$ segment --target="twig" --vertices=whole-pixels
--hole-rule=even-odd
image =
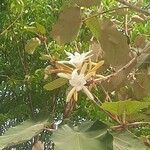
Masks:
[[[52,112],[52,117],[54,118],[56,110],[56,103],[57,99],[55,93],[52,98],[52,110],[51,114]]]
[[[51,55],[50,55],[46,41],[44,41],[44,45],[46,50],[46,52],[49,56],[52,61],[53,59]]]
[[[26,87],[27,85],[28,96],[28,100],[31,113],[31,117],[35,119],[34,112],[34,110],[32,98],[31,91],[29,87],[29,83],[27,81]]]
[[[125,14],[124,23],[125,34],[128,36],[128,14]],[[128,13],[128,8],[126,9],[127,11]],[[130,0],[128,0],[128,1],[129,1]]]
[[[117,10],[128,8],[126,5],[125,7],[121,7],[108,10],[101,12],[86,18],[83,20],[82,21],[84,22],[90,19],[98,16],[103,14],[113,12]]]
[[[97,104],[96,105],[98,104],[98,106],[102,105],[102,103],[101,100],[99,100],[99,98],[96,95],[93,95],[95,100],[96,99],[96,101],[94,100]],[[99,104],[98,103],[99,103]]]
[[[130,61],[129,61],[126,65],[121,68],[116,72],[108,76],[108,78],[110,78],[117,75],[122,71],[125,70],[134,63],[137,59],[137,57],[135,57]]]
[[[25,81],[26,86],[27,90],[27,94],[28,92],[27,97],[27,98],[29,106],[31,113],[31,117],[34,118],[34,109],[32,99],[32,93],[30,87],[30,85],[28,81]],[[18,52],[21,63],[23,67],[24,73],[26,75],[30,74],[29,73],[29,70],[27,64],[29,63],[26,62],[25,53],[24,55],[25,51],[23,48],[23,55],[22,57],[21,52],[19,48],[18,47]],[[22,41],[23,47],[24,49],[24,41],[21,37]]]
[[[110,128],[114,130],[119,129],[127,129],[127,128],[141,125],[150,125],[150,122],[133,122],[135,123],[123,124],[115,126],[113,126]]]
[[[73,97],[68,103],[67,102],[63,113],[63,121],[68,118],[69,118],[71,114],[75,107],[76,103],[76,102]]]
[[[105,80],[104,78],[104,82],[106,80],[110,80],[110,78],[111,78],[118,75],[119,73],[125,70],[131,66],[133,65],[131,64],[134,64],[140,56],[144,53],[146,53],[150,51],[150,43],[148,43],[147,47],[146,45],[143,51],[137,55],[132,59],[124,66],[121,68],[116,72],[107,76]]]
[[[111,103],[111,99],[108,92],[106,91],[102,84],[100,84],[101,87],[106,96],[106,101],[110,101]]]
[[[149,12],[138,7],[124,0],[115,0],[121,3],[122,4],[123,4],[127,6],[131,9],[135,11],[143,14],[147,16],[150,16],[150,12]]]
[[[97,103],[97,101],[95,100],[91,100],[92,102],[98,106],[100,110],[107,114],[111,119],[120,124],[121,124],[121,123],[117,116],[115,116],[109,112],[100,107],[100,104],[102,103]],[[93,96],[97,98],[96,99],[98,98],[95,96]]]
[[[5,29],[0,33],[0,35],[2,35],[6,33],[17,21],[22,15],[23,11],[23,9],[21,12],[15,20]]]
[[[128,15],[126,13],[125,18],[124,27],[125,29],[125,33],[128,37]]]
[[[21,63],[23,67],[24,73],[26,76],[28,72],[24,63],[24,61],[21,55],[21,53],[18,47],[18,52]]]
[[[0,77],[4,77],[8,79],[12,79],[7,75],[0,75]]]
[[[75,42],[75,47],[77,52],[80,52],[80,49],[76,41]]]
[[[135,126],[145,124],[146,125],[150,125],[150,122],[136,122],[128,124],[128,126]]]

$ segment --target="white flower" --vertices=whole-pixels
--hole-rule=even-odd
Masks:
[[[75,87],[76,91],[79,91],[83,89],[83,86],[88,82],[86,82],[84,74],[78,74],[77,70],[75,70],[72,72],[71,79],[70,78],[69,82],[71,85],[71,86]]]
[[[90,76],[89,74],[85,75],[84,76],[87,67],[87,63],[85,63],[81,69],[80,74],[76,71],[78,71],[77,69],[73,70],[72,74],[60,73],[56,74],[60,77],[66,78],[69,79],[69,82],[72,87],[72,88],[68,94],[67,97],[66,101],[69,102],[73,96],[76,101],[77,101],[78,96],[78,92],[82,90],[83,90],[85,94],[90,98],[88,99],[92,99],[93,100],[94,98],[92,94],[90,92],[86,86],[87,81],[90,77],[91,79],[92,74],[90,72]]]
[[[72,65],[78,68],[82,66],[83,62],[87,59],[93,55],[88,55],[91,54],[91,51],[90,51],[85,53],[79,54],[81,53],[76,52],[73,54],[69,52],[66,52],[67,55],[70,60],[68,61],[59,61],[59,63],[67,63]]]

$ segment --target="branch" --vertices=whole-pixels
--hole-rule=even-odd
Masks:
[[[6,33],[17,21],[19,18],[20,20],[21,15],[22,17],[23,9],[21,12],[15,20],[4,30],[0,33],[0,35],[2,35]]]
[[[129,127],[132,126],[145,125],[143,124],[148,125],[150,125],[150,122],[136,122],[128,124]]]
[[[116,72],[107,76],[105,80],[104,78],[104,82],[106,80],[108,80],[113,77],[116,76],[121,72],[127,69],[131,66],[136,62],[139,57],[140,59],[140,56],[144,53],[150,53],[150,43],[148,43],[145,47],[142,52],[138,54],[132,59],[124,66],[121,68]],[[140,61],[139,59],[138,61]]]
[[[21,36],[21,38],[23,46],[23,56],[21,55],[20,46],[18,49],[18,54],[24,71],[25,76],[26,75],[30,74],[29,73],[29,69],[28,66],[29,68],[27,61],[26,63],[26,59],[24,53],[25,52],[24,47],[24,40],[22,38]],[[29,82],[27,81],[25,81],[26,86],[27,90],[27,99],[29,107],[31,113],[31,117],[34,118],[34,109],[32,99],[32,93],[30,89],[31,89],[30,86]]]
[[[84,22],[90,19],[98,16],[106,13],[110,13],[115,11],[118,10],[128,8],[130,8],[126,6],[124,7],[120,7],[108,10],[101,12],[86,18],[83,20],[81,21]]]
[[[124,27],[125,33],[128,37],[128,14],[125,14],[124,23]],[[127,11],[129,10],[127,9],[126,9]]]
[[[117,1],[124,5],[128,6],[129,8],[135,11],[143,14],[147,16],[150,16],[150,12],[144,10],[138,7],[137,6],[130,3],[124,0],[115,0]]]
[[[109,95],[109,94],[105,89],[101,83],[100,85],[101,87],[106,96],[105,100],[111,102],[112,101],[110,96]]]
[[[92,100],[91,101],[98,106],[101,111],[102,111],[114,121],[119,124],[121,124],[121,123],[117,116],[112,114],[109,112],[100,107],[100,106],[102,103],[94,94],[94,98],[96,99]]]
[[[52,62],[53,60],[53,59],[50,53],[49,52],[48,47],[46,41],[44,41],[44,45],[46,50],[46,52],[49,56],[51,60]]]
[[[130,127],[133,127],[141,125],[150,125],[150,122],[133,122],[135,123],[123,124],[115,126],[113,126],[110,128],[114,130],[123,129],[121,130],[126,129]]]

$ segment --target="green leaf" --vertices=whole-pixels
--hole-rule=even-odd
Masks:
[[[47,54],[42,54],[41,52],[41,56],[39,58],[42,60],[51,60],[51,56]]]
[[[37,28],[37,32],[42,34],[46,34],[46,30],[44,26],[38,23],[36,23]]]
[[[16,13],[21,13],[24,7],[24,2],[21,0],[16,0],[12,1],[12,2],[10,6],[11,12]]]
[[[126,119],[128,122],[132,122],[139,121],[150,122],[150,118],[148,113],[147,115],[145,110],[144,113],[138,113],[127,116]]]
[[[29,40],[25,46],[25,51],[29,54],[33,54],[35,50],[41,43],[41,41],[37,38],[31,38],[33,39]]]
[[[33,26],[24,26],[24,28],[25,30],[30,32],[37,33],[37,28]]]
[[[59,78],[55,80],[45,85],[44,84],[44,89],[51,91],[52,90],[59,88],[67,83],[68,80],[63,78]]]
[[[95,38],[96,37],[98,40],[100,37],[100,30],[101,32],[100,28],[101,24],[100,26],[100,19],[98,17],[94,17],[89,19],[86,21],[87,28],[88,26],[89,28],[93,34]]]
[[[46,34],[46,30],[44,26],[38,23],[36,23],[36,27],[34,26],[24,26],[24,29],[27,31],[35,33]]]
[[[140,110],[149,106],[150,104],[150,102],[145,102],[135,101],[131,101],[127,100],[129,101],[125,101],[111,102],[106,102],[102,104],[101,108],[107,111],[116,115],[122,115],[125,111],[126,115],[130,115],[136,113]]]
[[[85,7],[98,6],[101,4],[101,0],[73,0],[77,5],[81,7]]]
[[[108,133],[106,125],[98,121],[93,123],[88,123],[84,125],[81,127],[76,127],[72,128],[67,125],[62,126],[61,128],[52,135],[52,140],[54,141],[55,145],[55,150],[112,150],[113,148],[113,147],[112,143],[113,139],[112,135]]]
[[[34,136],[41,132],[43,130],[46,123],[46,121],[44,122],[37,122],[37,123],[30,121],[24,121],[23,123],[15,127],[8,129],[8,131],[6,131],[4,135],[0,136],[0,149],[2,149],[6,147],[14,145],[25,142],[25,141],[29,140]]]
[[[60,15],[57,22],[54,26],[52,31],[52,35],[55,40],[60,44],[62,44],[70,42],[77,36],[79,29],[81,25],[81,21],[80,8],[76,7],[71,7],[67,8],[64,8],[64,9]]]
[[[126,131],[127,132],[113,132],[112,134],[114,138],[113,144],[114,148],[114,150],[146,150],[146,146],[136,137],[131,133],[130,133]]]

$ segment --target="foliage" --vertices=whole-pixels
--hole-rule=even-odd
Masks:
[[[77,128],[76,126],[74,129],[73,129],[66,125],[62,126],[52,137],[56,145],[56,150],[58,149],[62,150],[64,149],[68,150],[71,149],[82,150],[86,149],[89,150],[93,149],[97,150],[100,148],[106,150],[111,150],[113,149],[112,140],[113,140],[112,135],[107,132],[107,126],[99,122],[94,122],[96,123],[87,123],[83,126]],[[67,142],[67,147],[66,145]],[[109,144],[106,144],[107,143]]]
[[[44,88],[47,90],[53,90],[58,88],[62,86],[68,82],[63,78],[59,78],[45,85]]]
[[[123,4],[121,0],[107,0],[103,1],[97,0],[37,0],[33,1],[25,0],[3,0],[0,5],[1,11],[0,15],[1,19],[0,30],[0,83],[0,130],[1,134],[0,139],[0,149],[10,149],[15,146],[18,149],[42,149],[93,149],[120,150],[118,149],[145,150],[149,144],[149,122],[150,86],[150,48],[149,35],[150,31],[149,10],[149,1],[134,1],[134,5],[131,1]],[[41,119],[45,119],[52,118],[51,122],[45,125],[45,122],[39,123],[35,123]],[[135,138],[135,134],[139,136]],[[62,122],[59,128],[60,121]],[[66,119],[68,120],[66,125]]]
[[[150,104],[149,102],[145,102],[133,101],[121,101],[117,102],[107,102],[103,103],[101,107],[105,110],[108,111],[113,114],[118,115],[123,115],[125,113],[126,115],[130,115],[136,113],[142,109],[143,109],[149,106]]]
[[[47,123],[41,122],[37,123],[36,121],[36,123],[29,121],[24,121],[26,122],[22,122],[24,123],[13,128],[10,128],[7,132],[6,131],[4,135],[0,137],[0,149],[2,149],[6,147],[9,147],[13,145],[18,144],[25,141],[25,140],[29,140],[34,136],[41,132],[44,128],[44,125]]]
[[[144,146],[143,145],[140,141],[139,143],[138,139],[133,135],[131,135],[133,134],[128,132],[120,133],[118,132],[117,134],[117,132],[113,134],[114,138],[114,148],[115,150],[119,150],[120,147],[122,150],[123,150],[127,148],[128,146],[128,149],[136,149],[143,150],[141,149],[145,150],[147,148]]]

